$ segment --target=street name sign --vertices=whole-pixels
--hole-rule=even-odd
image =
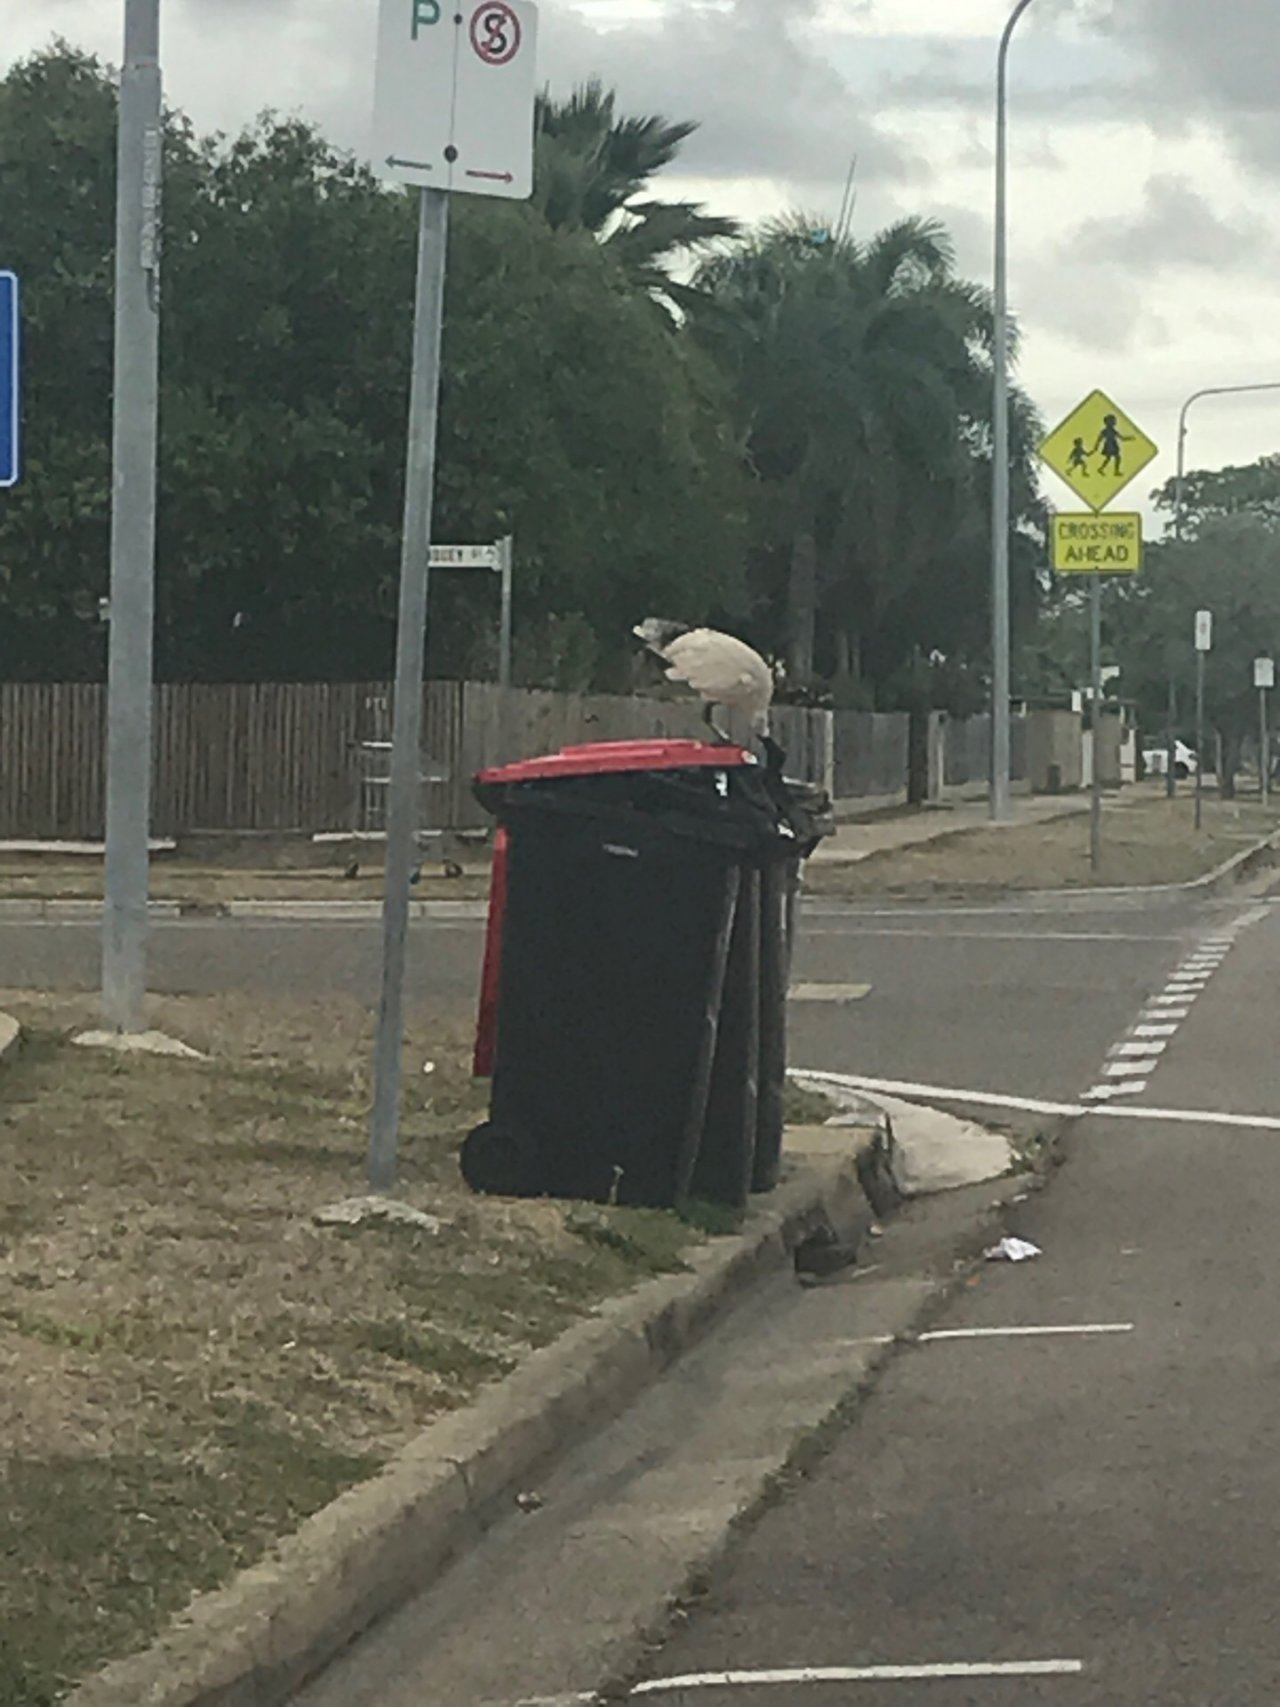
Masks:
[[[496,571],[501,567],[501,549],[498,544],[477,544],[433,546],[430,553],[430,567],[434,569],[480,569]]]
[[[1052,567],[1060,574],[1132,574],[1141,570],[1143,562],[1143,541],[1142,518],[1139,513],[1116,513],[1106,516],[1060,513],[1052,517]]]
[[[1040,448],[1041,459],[1095,513],[1103,511],[1158,454],[1158,447],[1104,392],[1095,389],[1049,436]]]
[[[17,485],[20,477],[21,376],[20,353],[20,288],[17,276],[12,271],[0,271],[0,488],[11,488]]]
[[[410,186],[524,200],[532,194],[536,79],[537,7],[528,0],[381,0],[375,85],[374,166],[381,175]]]

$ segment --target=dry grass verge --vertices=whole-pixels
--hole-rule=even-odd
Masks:
[[[0,1486],[6,1569],[0,1580],[0,1705],[42,1707],[107,1658],[142,1645],[194,1592],[220,1583],[347,1486],[373,1472],[431,1418],[460,1404],[598,1303],[655,1273],[676,1270],[697,1233],[672,1215],[474,1199],[459,1179],[455,1150],[485,1101],[469,1077],[467,1017],[420,1012],[412,1025],[399,1197],[439,1218],[438,1233],[391,1225],[322,1229],[311,1218],[318,1207],[362,1191],[371,1021],[349,1003],[269,1006],[242,1000],[158,1000],[152,1022],[211,1054],[208,1063],[121,1057],[71,1047],[69,1032],[95,1018],[91,1002],[0,993],[0,1006],[23,1020],[29,1040],[0,1078],[0,1436],[6,1448]]]
[[[1089,868],[1089,815],[1083,814],[1022,826],[968,830],[938,842],[884,852],[847,866],[810,866],[805,885],[812,893],[848,897],[879,894],[903,897],[990,894],[1019,890],[1153,885],[1185,882],[1203,875],[1280,826],[1280,816],[1256,802],[1225,802],[1205,797],[1203,830],[1195,831],[1193,800],[1184,793],[1172,802],[1145,789],[1105,800],[1102,865],[1096,875]]]

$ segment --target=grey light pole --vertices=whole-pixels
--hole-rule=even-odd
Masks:
[[[102,951],[102,1002],[104,1021],[112,1029],[134,1033],[144,1026],[150,821],[160,257],[160,199],[162,176],[162,95],[159,56],[159,0],[126,0],[124,50],[119,96],[114,369],[113,477],[108,698],[105,894]]]
[[[1183,404],[1179,416],[1174,511],[1174,539],[1180,543],[1184,537],[1185,507],[1186,448],[1189,411],[1195,403],[1205,398],[1280,391],[1280,382],[1264,382],[1240,385],[1203,388],[1190,395]],[[1168,690],[1166,784],[1166,795],[1172,799],[1176,791],[1177,693],[1173,662],[1171,658]],[[1197,751],[1197,769],[1200,765],[1201,754]]]
[[[1008,243],[1007,222],[1007,75],[1009,50],[1015,27],[1033,0],[1019,0],[1005,26],[999,45],[997,79],[994,304],[994,350],[992,536],[992,757],[990,815],[994,822],[1007,822],[1010,817],[1010,609],[1009,537],[1010,521]]]

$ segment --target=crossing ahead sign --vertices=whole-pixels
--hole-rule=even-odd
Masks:
[[[17,484],[20,476],[20,429],[21,407],[20,346],[20,295],[18,278],[12,272],[0,271],[0,488],[11,488]]]
[[[1063,574],[1118,574],[1139,572],[1142,566],[1143,545],[1142,516],[1136,513],[1114,513],[1105,515],[1059,513],[1052,517],[1052,562],[1055,572]]]

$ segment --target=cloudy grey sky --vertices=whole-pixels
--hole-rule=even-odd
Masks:
[[[1280,17],[1276,0],[1036,0],[1015,41],[1012,64],[1011,290],[1025,333],[1022,377],[1051,424],[1096,384],[1111,392],[1164,451],[1139,490],[1172,471],[1179,403],[1199,387],[1280,380],[1280,105],[1274,96]],[[558,90],[595,73],[618,87],[624,106],[702,120],[682,177],[666,187],[751,219],[797,203],[834,215],[851,157],[857,156],[860,231],[907,213],[936,214],[952,226],[968,274],[990,280],[994,44],[1012,0],[543,0],[540,75]],[[377,0],[162,0],[167,95],[205,128],[235,128],[264,106],[307,114],[345,146],[366,147]],[[123,0],[7,0],[0,66],[60,35],[111,59],[118,54]],[[1280,392],[1273,396],[1197,406],[1190,456],[1201,467],[1248,460],[1280,446]]]

